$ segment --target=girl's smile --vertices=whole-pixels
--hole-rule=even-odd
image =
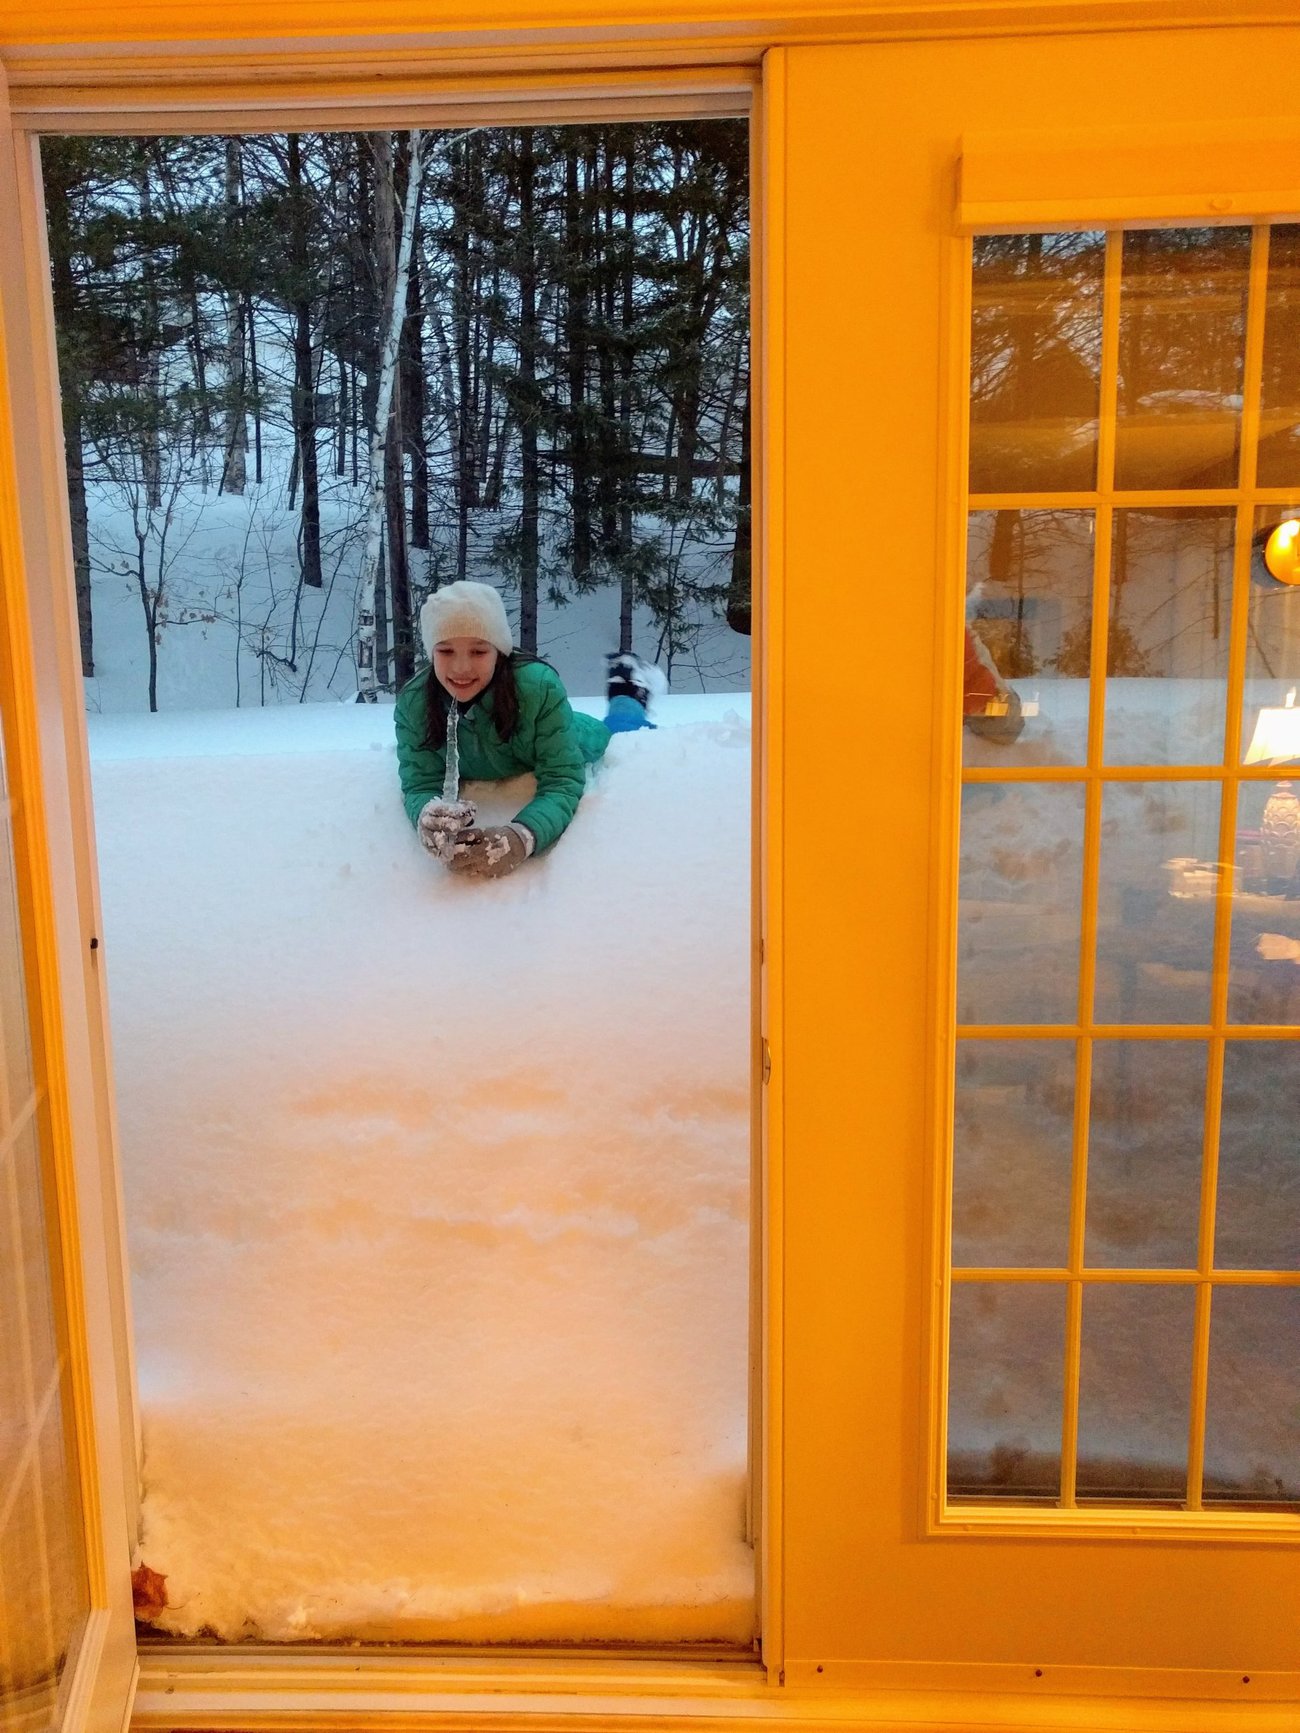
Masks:
[[[436,642],[433,652],[433,667],[437,679],[455,700],[461,703],[469,702],[488,686],[496,670],[498,651],[487,640],[465,637],[453,637]]]

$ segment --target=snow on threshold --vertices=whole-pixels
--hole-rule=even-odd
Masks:
[[[143,1561],[168,1577],[163,1630],[233,1639],[748,1640],[753,1627],[753,1559],[745,1543],[748,1146],[748,701],[734,696],[665,701],[660,731],[616,738],[573,826],[553,852],[498,884],[457,880],[428,860],[400,810],[389,708],[319,706],[199,716],[90,719],[144,1440]],[[523,803],[523,784],[494,804],[503,817]]]

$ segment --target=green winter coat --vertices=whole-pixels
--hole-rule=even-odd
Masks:
[[[507,779],[530,771],[537,778],[536,796],[515,816],[535,835],[539,852],[554,842],[571,821],[584,790],[586,767],[602,758],[612,736],[599,720],[573,711],[559,677],[551,667],[540,662],[519,664],[515,669],[520,719],[509,741],[500,740],[492,720],[493,694],[487,690],[461,714],[458,732],[460,774],[462,781]],[[414,825],[426,801],[442,797],[446,750],[429,750],[422,744],[427,730],[427,686],[431,674],[427,668],[406,684],[397,698],[395,720],[400,783],[406,812]]]

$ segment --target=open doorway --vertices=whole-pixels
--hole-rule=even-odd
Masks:
[[[138,1610],[150,1632],[187,1639],[750,1643],[756,1630],[747,1494],[751,1048],[750,921],[748,146],[744,121],[412,133],[45,139],[44,167],[130,1249],[144,1447]],[[399,797],[392,700],[426,666],[419,621],[428,598],[461,580],[490,584],[503,601],[512,645],[551,664],[578,715],[609,715],[607,652],[632,652],[658,671],[642,727],[613,735],[563,836],[503,882],[458,878],[422,850]],[[478,787],[480,817],[503,825],[532,798],[525,783]]]

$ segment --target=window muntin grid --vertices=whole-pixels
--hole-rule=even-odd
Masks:
[[[35,1733],[58,1724],[60,1683],[76,1635],[89,1611],[87,1576],[71,1441],[69,1370],[58,1319],[58,1288],[52,1262],[41,1089],[33,1061],[15,866],[14,814],[0,739],[0,1070],[0,1728],[21,1727]]]
[[[1260,555],[1265,532],[1300,505],[1300,354],[1300,228],[1259,227],[976,239],[974,250],[967,638],[946,1444],[951,1508],[1300,1509],[1300,1247],[1284,1223],[1300,1219],[1300,1046],[1300,880],[1279,882],[1287,858],[1265,848],[1263,811],[1280,780],[1276,765],[1246,763],[1260,707],[1281,705],[1300,677],[1300,593],[1269,578]],[[1096,426],[1087,417],[1088,380],[1096,379]]]

